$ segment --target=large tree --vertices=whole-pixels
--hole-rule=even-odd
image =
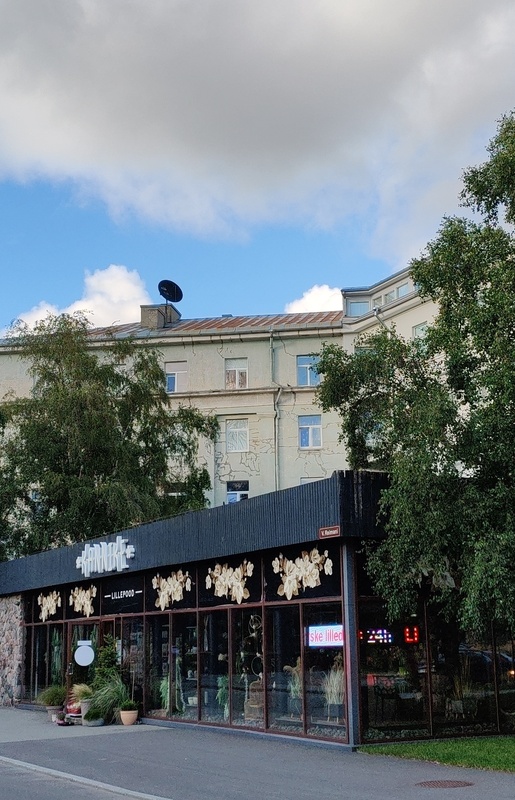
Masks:
[[[31,329],[19,323],[10,331],[10,339],[17,356],[26,363],[33,382],[31,396],[4,398],[0,431],[0,558],[18,556],[112,532],[138,523],[205,506],[205,491],[210,485],[208,473],[197,461],[199,437],[215,438],[218,422],[190,407],[170,408],[158,351],[138,341],[96,336],[85,315],[80,314],[49,316]]]
[[[370,568],[378,591],[386,598],[391,618],[398,617],[414,608],[421,590],[469,629],[485,630],[492,621],[515,632],[515,238],[509,224],[515,222],[515,119],[512,113],[501,120],[486,163],[465,172],[462,202],[480,215],[476,221],[461,217],[445,218],[436,237],[409,267],[421,294],[436,301],[440,312],[423,340],[406,341],[393,330],[381,330],[368,338],[353,356],[333,345],[324,346],[318,368],[324,379],[318,392],[322,408],[340,411],[343,435],[354,468],[380,467],[390,473],[390,487],[383,495],[382,506],[389,535],[370,556]]]

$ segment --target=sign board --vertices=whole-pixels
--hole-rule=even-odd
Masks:
[[[318,539],[324,539],[336,537],[340,536],[340,526],[336,525],[335,526],[331,526],[319,528],[318,535]]]
[[[330,625],[323,625],[309,626],[308,629],[307,643],[308,647],[318,648],[337,647],[342,647],[344,643],[344,633],[342,624],[334,624]]]

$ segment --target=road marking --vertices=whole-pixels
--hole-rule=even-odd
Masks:
[[[126,797],[138,798],[140,800],[173,800],[173,798],[159,796],[151,794],[134,791],[72,774],[63,772],[33,764],[2,756],[0,756],[0,762],[14,766],[46,774],[53,777],[58,777],[81,784],[101,789]]]

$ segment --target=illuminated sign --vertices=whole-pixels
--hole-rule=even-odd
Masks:
[[[308,639],[307,643],[309,647],[341,647],[344,642],[344,638],[343,625],[333,624],[335,625],[321,625],[308,627]]]
[[[418,626],[406,626],[404,629],[404,642],[408,644],[417,644],[419,641],[419,630]]]
[[[364,640],[366,635],[366,640],[367,644],[393,644],[393,635],[388,630],[384,629],[370,629],[363,633],[363,631],[359,631],[359,636],[360,640]]]
[[[114,542],[105,542],[92,544],[85,544],[83,552],[76,560],[76,568],[81,570],[82,574],[87,578],[93,573],[120,572],[129,568],[127,560],[134,558],[135,552],[134,546],[128,544],[128,539],[125,539],[119,534]]]

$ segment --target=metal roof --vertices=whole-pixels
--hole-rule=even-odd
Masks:
[[[322,328],[328,329],[341,328],[342,324],[342,310],[334,311],[250,316],[226,316],[196,319],[181,319],[164,327],[154,329],[143,326],[139,323],[129,323],[94,329],[91,333],[91,337],[100,339],[110,335],[117,337],[132,336],[137,338],[150,337],[171,337],[234,334],[235,333],[260,333],[274,331],[316,330]]]

